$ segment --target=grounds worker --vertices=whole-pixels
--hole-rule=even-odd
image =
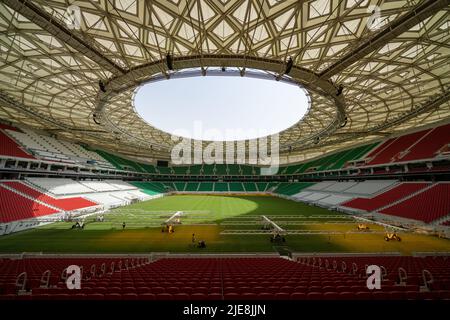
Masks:
[[[123,229],[125,229],[126,225],[126,223],[124,221],[122,225]]]

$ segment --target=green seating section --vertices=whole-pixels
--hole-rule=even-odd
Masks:
[[[94,150],[100,155],[108,161],[118,169],[123,170],[144,173],[168,175],[202,175],[211,176],[216,175],[223,176],[227,175],[236,176],[260,175],[261,168],[255,166],[238,164],[208,164],[185,166],[163,167],[156,167],[152,165],[141,163],[112,154],[102,150]],[[349,161],[362,159],[361,158],[375,147],[379,143],[373,143],[331,154],[303,163],[280,167],[278,171],[278,175],[288,175],[331,170],[343,169]],[[258,187],[256,191],[262,190]],[[240,179],[233,179],[238,181]]]
[[[109,153],[102,150],[96,150],[97,153],[108,161],[116,167],[117,169],[129,171],[134,171],[143,173],[147,171],[138,163],[131,160],[120,157]]]
[[[257,186],[258,191],[263,192],[265,192],[267,188],[268,183],[262,182],[258,182],[254,184]]]
[[[244,192],[245,190],[241,182],[230,182],[229,185],[229,190],[232,192]]]
[[[244,187],[247,192],[257,192],[258,190],[255,183],[253,182],[244,182],[242,183]]]
[[[227,167],[228,167],[228,171],[229,175],[240,175],[240,166],[237,164],[228,164]]]
[[[177,191],[176,187],[175,187],[174,183],[170,182],[163,182],[163,186],[164,185],[166,190],[171,191]]]
[[[267,185],[266,191],[271,191],[274,187],[278,186],[278,183],[276,182],[269,182]]]
[[[140,164],[140,165],[147,173],[151,173],[153,174],[157,173],[156,168],[154,166],[147,164]]]
[[[200,175],[201,173],[202,165],[194,165],[189,167],[189,174],[192,175]]]
[[[217,192],[229,192],[229,190],[228,183],[219,182],[215,182],[217,183],[214,183],[214,191]]]
[[[240,165],[241,171],[243,176],[244,175],[253,175],[253,167],[246,165]]]
[[[197,182],[188,182],[187,181],[186,186],[184,191],[193,192],[197,191],[199,186],[199,183]]]
[[[199,191],[207,192],[211,192],[213,191],[214,183],[210,182],[201,182],[199,187],[198,190]]]
[[[174,185],[177,191],[185,191],[186,183],[184,182],[175,182]]]
[[[179,166],[181,167],[172,167],[172,169],[174,173],[174,174],[179,175],[186,175],[187,173],[188,167],[183,167]]]
[[[315,183],[305,182],[298,182],[294,183],[280,183],[274,191],[274,193],[290,196],[298,193],[302,190],[313,185]]]
[[[343,151],[331,154],[305,163],[292,165],[288,166],[280,167],[278,174],[282,175],[285,174],[297,174],[309,172],[313,171],[317,171],[334,170],[341,169],[345,166],[348,161],[357,160],[366,154],[375,147],[379,143],[370,144],[361,146]]]
[[[165,174],[169,175],[173,174],[173,172],[171,168],[169,167],[156,167],[159,173],[161,174]]]
[[[167,192],[165,187],[163,183],[158,182],[131,182],[131,184],[137,187],[143,192],[149,195],[156,195]]]
[[[212,175],[216,174],[214,172],[214,165],[203,165],[202,167],[203,171],[203,175]]]
[[[272,182],[268,183],[262,182],[253,183],[255,182],[161,182],[155,181],[147,182],[141,181],[131,182],[131,183],[145,193],[151,195],[155,195],[173,191],[184,192],[268,192],[271,188],[276,187],[273,191],[275,193],[290,196],[298,193],[302,190],[314,184],[310,182],[298,182],[290,183],[282,182],[283,183]]]
[[[227,175],[228,173],[227,165],[225,164],[216,164],[215,167],[215,174],[218,175]]]

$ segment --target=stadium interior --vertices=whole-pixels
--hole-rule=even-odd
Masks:
[[[0,11],[0,300],[165,300],[193,301],[350,300],[450,300],[450,9],[449,0],[307,0],[303,1],[249,0],[109,0],[87,1],[1,0]],[[134,94],[141,85],[178,78],[224,76],[250,77],[294,84],[307,91],[310,103],[307,113],[296,124],[279,133],[279,168],[271,173],[267,164],[249,162],[251,143],[232,142],[233,150],[241,150],[246,161],[223,161],[176,164],[170,156],[176,144],[171,135],[142,120],[133,107]],[[368,266],[379,266],[380,287],[370,288]],[[81,288],[71,287],[72,275],[69,266],[78,266]],[[205,147],[211,141],[191,141]],[[186,100],[185,109],[196,102]]]

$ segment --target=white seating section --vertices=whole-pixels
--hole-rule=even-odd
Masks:
[[[320,190],[326,191],[333,192],[342,192],[356,185],[358,183],[356,182],[337,182],[339,183],[334,183],[334,184]]]
[[[27,181],[41,189],[45,190],[50,193],[56,195],[72,195],[77,194],[90,193],[94,192],[94,190],[78,182],[71,179],[53,178],[26,178]]]
[[[315,192],[317,193],[311,193],[311,194],[304,197],[303,200],[309,202],[314,202],[323,198],[327,197],[329,195],[325,193]]]
[[[136,187],[123,181],[115,180],[108,180],[100,181],[92,180],[76,181],[71,179],[53,178],[27,178],[27,181],[32,185],[52,195],[55,195],[60,197],[67,196],[80,196],[98,203],[104,206],[105,209],[112,207],[120,206],[129,204],[132,201],[137,199],[141,201],[151,199],[153,197],[142,192]]]
[[[398,181],[396,180],[370,180],[361,182],[351,181],[342,182],[334,181],[324,181],[316,184],[303,190],[299,193],[292,196],[294,200],[300,201],[326,207],[335,207],[345,202],[357,197],[372,197],[379,193],[383,192],[397,185]]]
[[[379,192],[393,186],[397,184],[397,180],[371,180],[367,181],[361,182],[354,186],[344,191],[347,193],[358,195],[366,195],[368,196]]]
[[[82,196],[96,202],[104,206],[105,209],[130,204],[132,200],[137,199],[141,201],[147,200],[153,198],[153,197],[142,192],[138,190],[134,190],[130,191],[121,191],[105,192],[86,194]]]
[[[136,189],[136,187],[125,182],[120,180],[108,180],[104,181],[111,185],[117,189],[121,190],[125,190]]]
[[[295,200],[301,200],[305,197],[310,195],[314,192],[311,192],[303,191],[299,193],[292,196]]]
[[[108,193],[94,193],[92,194],[87,194],[83,196],[88,199],[96,202],[108,207],[120,206],[125,201],[123,200],[113,196]]]
[[[85,186],[92,190],[100,192],[107,191],[114,191],[121,190],[108,183],[101,181],[80,181],[79,183]]]
[[[350,200],[354,197],[351,196],[337,195],[330,195],[326,197],[319,200],[318,199],[318,203],[323,205],[328,206],[326,205],[332,206],[340,204]]]
[[[335,181],[322,181],[324,182],[320,182],[306,189],[311,190],[322,190],[330,186],[331,186],[337,182]]]
[[[84,165],[93,160],[96,162],[96,166],[106,169],[114,169],[114,166],[96,153],[85,149],[77,144],[57,139],[44,135],[37,134],[33,131],[25,129],[22,129],[23,133],[6,129],[7,133],[23,146],[42,158],[46,160],[68,163],[73,164],[80,163]]]

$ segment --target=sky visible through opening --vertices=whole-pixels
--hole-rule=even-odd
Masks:
[[[292,126],[300,120],[306,112],[308,107],[308,99],[305,91],[297,86],[273,80],[258,79],[243,77],[206,76],[202,77],[180,78],[160,81],[146,84],[139,88],[136,94],[134,103],[137,112],[147,123],[161,130],[177,136],[202,140],[225,141],[253,139],[277,133]]]

